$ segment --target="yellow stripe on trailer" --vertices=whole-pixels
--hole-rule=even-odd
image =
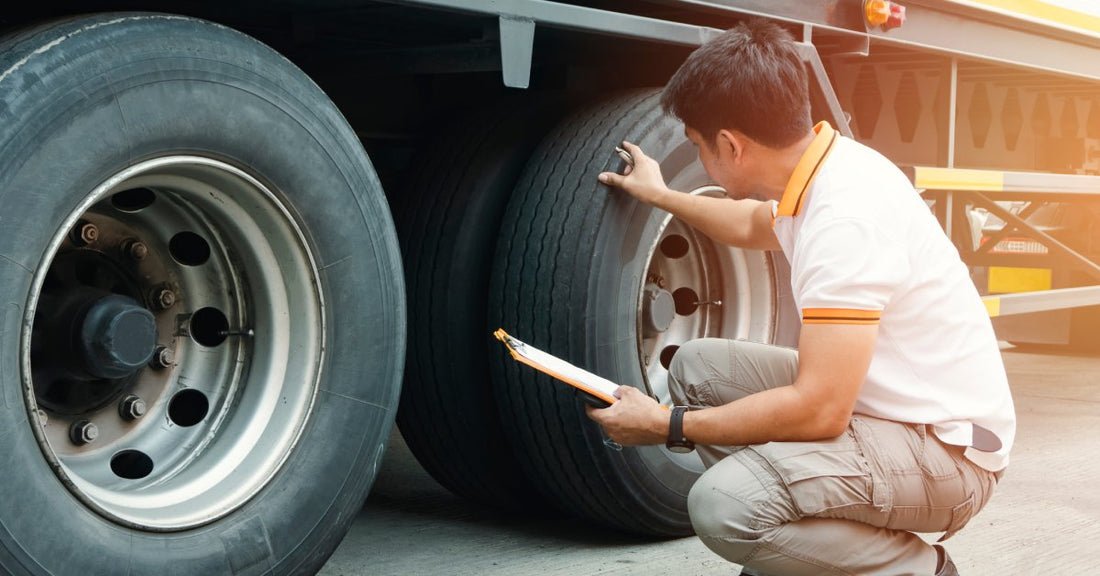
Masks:
[[[927,167],[913,167],[913,183],[915,188],[927,190],[944,190],[996,192],[1004,190],[1004,172],[998,171],[946,168]]]
[[[990,317],[993,318],[1000,315],[1000,305],[1001,301],[1000,297],[984,297],[983,302]]]
[[[1014,293],[1052,290],[1052,269],[990,266],[988,270],[988,278],[987,285],[989,293]]]
[[[956,3],[975,5],[980,7],[989,8],[1025,19],[1041,21],[1055,24],[1066,27],[1100,34],[1100,16],[1094,13],[1082,11],[1048,2],[1032,0],[955,0]]]
[[[916,189],[935,191],[954,191],[987,193],[993,195],[1019,193],[1027,194],[1027,199],[1033,198],[1035,193],[1055,195],[1059,198],[1095,198],[1100,187],[1100,175],[1059,174],[1036,172],[970,169],[921,166],[900,166]],[[1051,195],[1051,201],[1055,201],[1055,197]]]

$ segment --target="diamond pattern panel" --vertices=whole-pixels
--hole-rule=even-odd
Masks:
[[[899,81],[897,92],[894,102],[894,111],[901,139],[904,143],[911,143],[914,138],[921,114],[921,103],[919,89],[913,72],[905,71]]]
[[[1052,115],[1050,110],[1049,101],[1045,93],[1040,93],[1037,97],[1031,116],[1031,129],[1032,135],[1038,138],[1044,138],[1050,135],[1052,124]]]
[[[1062,110],[1059,122],[1060,133],[1063,138],[1076,138],[1080,127],[1077,109],[1076,100],[1072,97],[1066,97],[1063,103]]]
[[[1022,131],[1023,125],[1023,113],[1018,91],[1016,88],[1009,88],[1007,92],[1004,104],[1001,113],[1001,122],[1006,150],[1015,151],[1019,141],[1019,137]]]
[[[988,89],[984,83],[977,83],[971,95],[967,117],[969,122],[974,147],[980,149],[985,147],[993,117]]]
[[[853,118],[856,124],[856,131],[861,139],[869,139],[873,137],[877,124],[883,102],[881,89],[873,67],[869,65],[862,65],[853,88],[852,102],[854,107]]]

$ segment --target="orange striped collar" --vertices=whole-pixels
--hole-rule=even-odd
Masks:
[[[800,159],[787,184],[783,195],[776,211],[777,217],[798,215],[803,204],[805,194],[833,148],[838,137],[838,133],[826,122],[822,121],[814,127],[815,136]]]

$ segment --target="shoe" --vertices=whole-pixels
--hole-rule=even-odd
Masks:
[[[933,546],[937,553],[937,563],[938,569],[934,576],[960,576],[954,563],[947,552],[945,548],[937,544]]]

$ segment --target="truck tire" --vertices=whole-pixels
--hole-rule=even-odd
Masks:
[[[456,494],[486,506],[529,511],[539,507],[506,442],[502,442],[502,431],[489,380],[487,361],[492,339],[487,317],[487,293],[494,248],[504,209],[530,153],[553,125],[558,107],[555,103],[502,102],[491,108],[473,111],[440,132],[445,135],[418,154],[417,172],[406,189],[395,201],[394,209],[407,277],[411,342],[408,354],[397,423],[408,446],[422,466],[436,481]]]
[[[498,245],[490,292],[491,322],[516,337],[618,383],[635,386],[669,404],[666,369],[679,344],[698,337],[744,338],[791,345],[797,332],[785,263],[769,254],[720,246],[663,212],[634,201],[626,193],[598,185],[598,172],[624,168],[613,148],[623,139],[637,143],[659,161],[671,188],[701,194],[722,194],[708,179],[680,124],[662,115],[656,93],[622,95],[574,115],[549,136],[532,157],[508,207]],[[625,531],[649,535],[676,536],[691,533],[686,504],[688,490],[703,469],[696,454],[674,455],[661,445],[617,450],[605,443],[600,428],[586,417],[582,404],[570,388],[516,362],[499,347],[491,367],[503,425],[529,480],[553,503],[565,512]]]
[[[254,40],[221,26],[169,15],[107,15],[65,20],[14,33],[0,43],[0,206],[0,461],[0,572],[8,574],[300,574],[316,572],[339,543],[368,493],[390,434],[399,393],[405,343],[404,294],[396,236],[377,177],[354,133],[327,97],[287,60]]]

